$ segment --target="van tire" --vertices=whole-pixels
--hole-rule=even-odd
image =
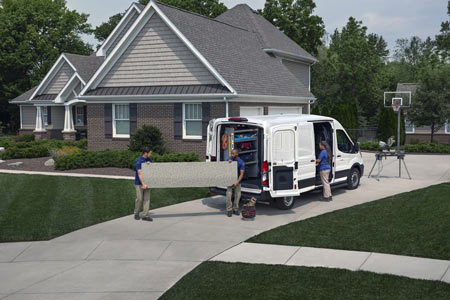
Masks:
[[[358,187],[360,183],[360,179],[361,175],[359,170],[356,168],[352,168],[349,173],[347,180],[347,187],[349,190],[353,190],[357,188]]]
[[[284,197],[276,198],[275,203],[277,207],[281,210],[289,210],[294,206],[295,202],[295,198],[292,196],[286,196],[288,197]]]

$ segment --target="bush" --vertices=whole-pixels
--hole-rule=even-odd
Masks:
[[[87,140],[85,139],[76,142],[57,140],[40,140],[28,142],[21,142],[15,141],[11,138],[0,138],[0,147],[5,147],[5,152],[1,153],[0,154],[1,159],[10,159],[31,158],[46,157],[51,155],[50,149],[59,149],[65,146],[68,147],[75,147],[81,149],[87,149]]]
[[[68,170],[86,168],[103,168],[107,167],[126,168],[133,169],[134,171],[136,160],[142,154],[139,152],[135,152],[124,150],[106,150],[102,151],[83,151],[77,154],[62,156],[56,158],[55,163],[55,170]],[[155,153],[152,156],[154,162],[192,162],[200,160],[198,155],[194,153],[188,153],[168,154],[160,155]]]
[[[22,134],[24,135],[19,135],[14,138],[16,140],[14,141],[21,142],[31,142],[35,141],[35,135],[33,134]]]
[[[136,130],[130,141],[129,147],[129,151],[140,152],[146,147],[148,147],[156,153],[163,154],[166,152],[165,148],[162,134],[160,130],[156,127],[152,125],[143,125],[142,127]]]
[[[409,153],[449,153],[450,155],[450,145],[448,144],[426,144],[422,143],[422,144],[418,143],[420,144],[410,144],[402,146],[401,149]],[[360,145],[360,149],[363,150],[376,151],[380,150],[378,143],[374,142],[361,142]],[[392,148],[395,149],[395,147]]]

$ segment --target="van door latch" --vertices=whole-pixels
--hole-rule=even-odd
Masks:
[[[295,162],[294,166],[296,171],[298,168],[298,162]]]

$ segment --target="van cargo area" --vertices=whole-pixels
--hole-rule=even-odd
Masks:
[[[231,123],[229,124],[223,124],[219,126],[218,130],[220,138],[218,141],[218,157],[220,161],[228,161],[231,156],[231,151],[234,149],[239,149],[239,156],[245,163],[246,170],[241,184],[243,188],[257,189],[261,189],[262,185],[262,176],[263,146],[264,137],[262,128],[246,124],[238,123]]]

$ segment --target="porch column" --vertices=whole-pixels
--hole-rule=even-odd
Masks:
[[[35,138],[39,140],[40,139],[45,139],[47,135],[42,116],[42,106],[36,106],[36,119],[35,130],[32,132],[35,134]]]
[[[76,131],[74,127],[74,123],[70,105],[65,105],[65,110],[64,127],[63,132],[62,130],[64,140],[68,140],[73,141],[76,139]]]

